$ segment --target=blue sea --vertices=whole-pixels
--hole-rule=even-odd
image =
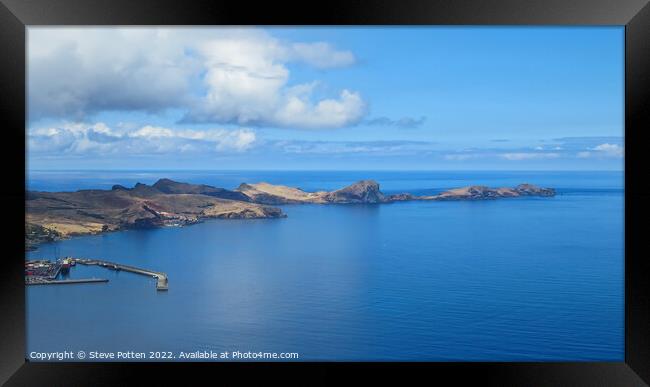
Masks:
[[[150,184],[163,177],[233,189],[243,182],[265,182],[295,186],[309,191],[337,189],[361,179],[376,179],[385,193],[429,194],[467,185],[512,186],[526,182],[558,190],[553,198],[517,198],[485,201],[409,202],[375,205],[282,205],[287,219],[211,220],[193,226],[116,232],[46,244],[27,254],[27,258],[93,257],[168,273],[169,291],[156,292],[155,280],[134,274],[78,265],[71,270],[70,278],[109,278],[106,284],[27,286],[27,357],[30,352],[80,351],[89,352],[207,351],[299,353],[299,360],[497,361],[622,361],[624,357],[624,176],[622,172],[455,172],[302,171],[280,172],[256,171],[28,171],[28,189],[54,191],[93,188],[109,189],[114,184],[131,186],[137,182]]]

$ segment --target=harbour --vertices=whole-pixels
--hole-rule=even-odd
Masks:
[[[97,259],[65,257],[54,261],[44,260],[30,260],[25,262],[25,281],[26,285],[57,285],[91,283],[105,283],[110,280],[102,278],[59,279],[60,275],[69,273],[70,268],[78,264],[89,266],[93,265],[102,267],[110,270],[123,271],[145,276],[156,278],[156,288],[159,292],[168,290],[168,276],[164,273],[150,270]]]
[[[132,266],[106,261],[94,259],[74,258],[70,258],[76,263],[83,265],[95,265],[110,269],[108,270],[124,271],[152,277],[157,279],[156,289],[159,291],[163,291],[168,290],[168,278],[166,274],[161,272],[157,272]]]

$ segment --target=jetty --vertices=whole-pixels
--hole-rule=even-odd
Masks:
[[[27,285],[41,285],[64,284],[71,284],[92,283],[103,283],[108,282],[108,279],[96,278],[75,279],[55,280],[47,279],[35,278],[33,279],[28,279],[26,282]]]
[[[79,264],[88,266],[93,265],[103,267],[112,270],[129,272],[146,276],[152,277],[157,279],[156,289],[159,291],[164,291],[168,290],[168,278],[165,273],[153,271],[128,265],[121,264],[97,259],[77,258],[71,258],[72,261]]]

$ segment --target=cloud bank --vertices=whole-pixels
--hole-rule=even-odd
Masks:
[[[140,111],[152,113],[173,109],[184,111],[183,123],[208,123],[289,128],[338,128],[358,123],[366,114],[366,104],[359,92],[344,88],[334,95],[323,97],[314,95],[318,82],[290,84],[289,64],[296,62],[319,69],[334,69],[352,65],[357,61],[352,52],[338,49],[326,42],[288,42],[277,39],[262,30],[221,28],[203,29],[111,28],[29,28],[28,33],[28,91],[30,119],[51,118],[81,121],[103,111]]]
[[[243,152],[253,147],[257,140],[255,132],[249,129],[226,130],[222,129],[196,130],[176,130],[164,127],[146,126],[135,129],[111,129],[103,123],[89,124],[74,123],[56,127],[49,127],[31,130],[28,137],[28,151],[40,154],[75,155],[92,155],[97,156],[110,154],[131,155],[164,154],[179,152],[225,153],[232,152]]]
[[[267,146],[273,150],[288,154],[336,155],[348,154],[355,155],[361,154],[368,155],[378,155],[387,156],[420,154],[424,152],[429,152],[435,147],[435,143],[424,141],[392,140],[384,140],[380,141],[278,141],[268,142]]]
[[[589,151],[583,151],[578,153],[578,157],[583,158],[588,158],[592,157],[601,158],[620,158],[624,156],[624,148],[617,144],[604,143],[589,149]]]

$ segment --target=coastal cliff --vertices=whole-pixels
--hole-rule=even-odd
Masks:
[[[359,203],[379,203],[386,202],[386,198],[379,188],[379,184],[372,180],[363,180],[349,186],[333,191],[306,192],[301,189],[279,185],[274,185],[267,183],[248,184],[244,183],[239,186],[237,190],[248,197],[250,201],[258,203],[271,204],[317,203],[315,204],[338,203],[342,204]]]
[[[110,190],[82,190],[74,192],[28,192],[26,203],[26,246],[31,248],[43,242],[51,241],[77,235],[95,234],[101,232],[127,229],[185,225],[196,223],[208,218],[244,219],[257,218],[277,218],[285,216],[280,209],[250,202],[239,193],[207,186],[198,186],[161,180],[152,186],[138,183],[132,189],[117,185]],[[234,200],[229,197],[236,197],[242,200]]]
[[[132,189],[117,184],[110,190],[81,190],[73,192],[27,192],[26,209],[26,248],[31,249],[41,243],[53,241],[77,235],[84,235],[126,229],[189,225],[210,218],[239,219],[264,218],[278,218],[287,216],[280,209],[269,205],[309,203],[316,204],[374,204],[420,200],[481,200],[530,196],[548,197],[556,195],[552,188],[542,188],[529,184],[522,184],[512,188],[491,188],[483,186],[475,186],[453,189],[432,196],[417,196],[407,193],[387,195],[382,192],[378,183],[373,180],[363,180],[334,191],[307,192],[297,188],[266,183],[247,184],[243,183],[234,191],[202,184],[181,183],[168,179],[161,179],[152,185],[137,183]]]

